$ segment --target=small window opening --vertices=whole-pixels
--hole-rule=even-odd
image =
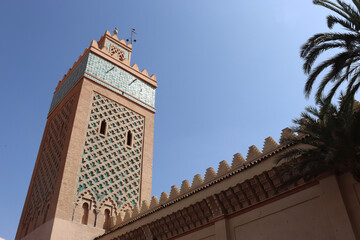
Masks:
[[[126,142],[127,146],[131,146],[132,144],[132,137],[133,139],[131,131],[128,131],[127,135],[127,139]]]
[[[100,130],[100,134],[101,134],[105,135],[106,131],[106,122],[104,119],[101,123]]]
[[[110,211],[111,210],[107,209],[105,211],[105,219],[103,227],[105,230],[109,230],[110,228]]]
[[[82,207],[83,209],[82,224],[87,225],[88,223],[89,208],[89,204],[88,203],[84,203]]]

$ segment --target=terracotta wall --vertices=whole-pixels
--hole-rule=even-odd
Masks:
[[[243,213],[239,213],[221,220],[206,228],[197,230],[183,236],[178,237],[173,239],[189,240],[204,239],[245,239],[249,240],[270,239],[317,239],[360,239],[360,184],[354,181],[349,173],[338,177],[333,175],[320,180],[318,184],[285,197]]]
[[[298,186],[266,200],[232,213],[219,215],[203,225],[196,224],[196,228],[176,234],[170,229],[168,221],[158,221],[162,211],[164,215],[172,216],[176,205],[183,207],[196,204],[199,200],[199,194],[208,199],[205,191],[201,191],[196,194],[173,205],[175,207],[164,208],[145,217],[115,230],[101,237],[102,240],[129,239],[136,239],[161,240],[166,239],[199,240],[251,239],[258,240],[265,239],[269,240],[294,239],[360,239],[360,184],[355,181],[349,173],[338,176],[334,175],[328,175],[309,183]],[[168,235],[152,236],[149,232],[145,233],[155,221],[158,229],[168,229],[173,232]],[[217,187],[226,190],[229,186],[227,181],[222,181]],[[141,238],[142,230],[145,234]]]

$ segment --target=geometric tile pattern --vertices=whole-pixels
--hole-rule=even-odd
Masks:
[[[96,78],[90,78],[92,79],[100,84],[110,88],[111,86],[105,83],[108,83],[117,88],[128,93],[144,102],[149,105],[153,107],[155,106],[155,88],[137,78],[131,74],[119,67],[92,53],[89,53],[87,66],[85,71],[95,76],[105,82],[98,81]]]
[[[112,100],[94,92],[83,150],[82,160],[79,172],[78,185],[75,201],[78,202],[82,199],[84,195],[90,195],[94,201],[94,206],[98,209],[102,207],[106,202],[110,202],[116,212],[123,211],[137,204],[139,200],[142,155],[143,145],[144,123],[144,117]],[[100,133],[101,124],[104,120],[106,123],[106,130],[104,135]]]
[[[43,145],[34,177],[34,181],[31,189],[29,192],[29,202],[25,211],[23,225],[24,226],[36,219],[47,207],[53,195],[61,158],[64,143],[67,130],[73,102],[74,102],[72,97],[64,106],[60,112],[50,121],[47,131],[44,135]]]
[[[59,88],[54,94],[50,107],[49,112],[50,113],[55,107],[64,97],[72,88],[83,75],[86,67],[88,56],[85,56],[83,60],[80,63],[67,78],[66,80]]]
[[[56,106],[76,84],[81,77],[85,75],[85,76],[106,87],[114,91],[119,93],[145,107],[155,111],[155,88],[145,82],[142,81],[123,69],[92,53],[89,53],[72,72],[55,92],[50,107],[49,114]],[[117,45],[111,45],[112,52],[116,51],[124,55],[126,59],[128,52]],[[96,78],[92,77],[91,75],[98,77]],[[101,82],[97,79],[103,80]]]

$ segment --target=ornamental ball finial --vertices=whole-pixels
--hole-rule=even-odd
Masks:
[[[119,33],[118,32],[117,27],[114,28],[116,29],[112,32],[115,34]]]

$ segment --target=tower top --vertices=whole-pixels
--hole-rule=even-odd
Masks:
[[[113,35],[107,30],[103,36],[97,41],[93,40],[90,45],[62,78],[55,90],[49,113],[49,115],[56,106],[67,93],[76,83],[82,76],[105,85],[114,91],[128,97],[139,104],[155,112],[155,90],[157,87],[156,75],[149,76],[147,69],[140,70],[137,64],[130,65],[132,49],[132,43],[127,44],[124,39],[119,39],[116,34]],[[125,83],[127,81],[130,83]],[[136,86],[140,84],[141,86]]]
[[[102,46],[102,44],[105,40],[106,39],[110,41],[110,42],[106,44],[109,45],[105,47],[107,47],[112,43],[116,45],[119,47],[124,48],[123,50],[130,52],[132,51],[132,45],[131,43],[127,44],[126,45],[126,41],[123,39],[119,39],[117,35],[118,31],[116,27],[115,30],[112,32],[115,34],[111,35],[111,34],[107,29],[105,33],[98,42],[99,46]]]

